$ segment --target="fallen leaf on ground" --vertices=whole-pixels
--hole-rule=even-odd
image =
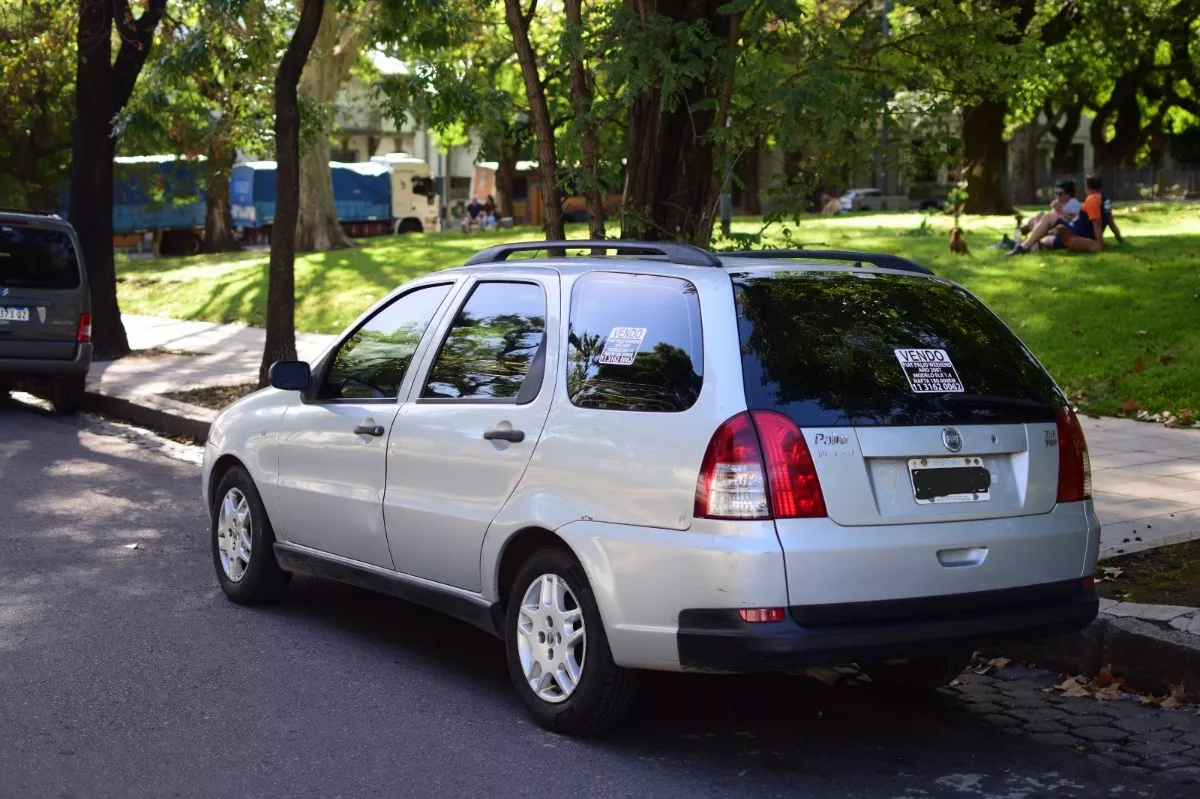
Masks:
[[[1160,707],[1169,709],[1173,708],[1177,708],[1187,704],[1188,699],[1183,682],[1180,684],[1170,686],[1171,690],[1167,696],[1160,702]]]
[[[835,685],[842,677],[841,673],[832,668],[826,667],[811,667],[806,669],[802,672],[807,677],[818,680],[827,685]]]
[[[1168,365],[1176,360],[1175,356],[1169,355],[1164,355],[1160,357],[1160,362],[1164,365]]]
[[[1126,683],[1124,678],[1114,677],[1112,673],[1112,666],[1110,664],[1103,667],[1094,679],[1094,682],[1098,685],[1104,687],[1115,685],[1123,687]]]
[[[1135,360],[1132,367],[1132,371],[1139,373],[1145,371],[1145,366],[1140,355]]]
[[[1117,567],[1101,567],[1100,570],[1105,578],[1112,579],[1119,578],[1124,573],[1124,569]]]

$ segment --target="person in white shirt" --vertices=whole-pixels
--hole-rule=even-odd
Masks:
[[[1055,185],[1055,198],[1051,203],[1051,211],[1040,213],[1030,220],[1028,239],[1018,244],[1009,255],[1018,255],[1028,253],[1045,239],[1052,239],[1051,231],[1060,225],[1068,226],[1077,218],[1082,206],[1076,195],[1076,186],[1073,180],[1064,180]]]

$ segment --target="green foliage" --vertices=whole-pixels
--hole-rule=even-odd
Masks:
[[[133,154],[160,151],[189,155],[212,154],[215,149],[227,154],[239,149],[260,154],[273,151],[273,83],[278,59],[287,42],[288,29],[296,23],[293,5],[265,0],[204,0],[188,3],[181,0],[172,6],[162,24],[162,35],[141,75],[133,97],[118,122],[123,149]]]
[[[16,207],[57,208],[57,187],[67,179],[71,144],[71,125],[74,113],[77,11],[72,4],[51,0],[1,0],[0,5],[0,38],[4,53],[0,60],[0,206]]]

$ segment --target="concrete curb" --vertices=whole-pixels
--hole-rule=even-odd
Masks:
[[[84,396],[83,409],[117,418],[167,436],[190,437],[202,444],[206,441],[209,429],[217,415],[216,411],[154,395],[140,395],[132,398],[115,396],[89,389]]]
[[[1172,685],[1183,684],[1193,695],[1200,691],[1200,636],[1167,628],[1133,618],[1115,618],[1101,613],[1094,622],[1082,631],[1038,641],[1009,645],[995,652],[1039,666],[1089,677],[1095,676],[1104,666],[1111,665],[1113,676],[1125,678],[1130,688],[1158,694],[1166,693]]]

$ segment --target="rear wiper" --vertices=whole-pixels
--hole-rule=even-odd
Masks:
[[[995,395],[971,394],[944,394],[935,399],[936,404],[962,404],[1001,407],[1016,407],[1046,409],[1050,407],[1050,403],[1023,398],[1008,397]]]

